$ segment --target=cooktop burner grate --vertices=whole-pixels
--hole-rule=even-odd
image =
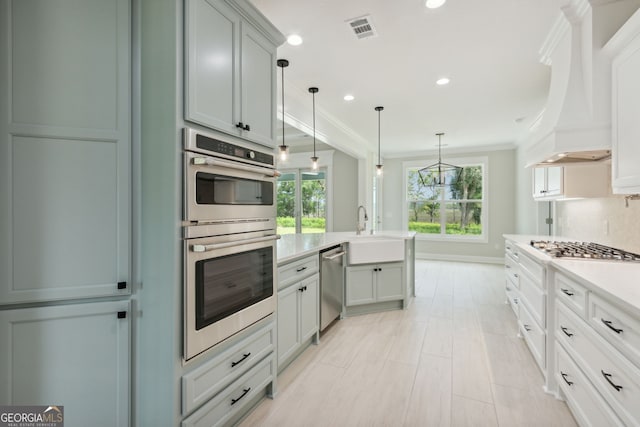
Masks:
[[[530,245],[537,249],[545,252],[550,256],[556,258],[596,259],[600,260],[623,261],[640,262],[640,255],[622,250],[595,243],[587,242],[548,241],[539,240],[541,241],[532,240]]]

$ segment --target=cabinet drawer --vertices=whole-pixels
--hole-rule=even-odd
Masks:
[[[517,260],[519,255],[519,250],[515,243],[516,242],[514,242],[510,240],[506,240],[505,243],[505,251],[506,255],[510,256],[514,259]]]
[[[508,279],[507,281],[505,289],[506,294],[507,302],[511,307],[515,314],[516,318],[519,318],[519,299],[517,290],[512,286],[510,281]]]
[[[536,284],[544,290],[546,290],[545,272],[545,268],[534,260],[526,255],[525,253],[521,253],[518,259],[519,264],[521,272],[525,274],[525,271],[530,274],[533,279],[535,280]]]
[[[581,368],[604,398],[626,424],[631,425],[640,425],[640,371],[601,337],[584,321],[579,318],[561,303],[558,303],[558,329],[555,336],[564,344],[567,351]],[[562,331],[563,327],[567,329],[571,336]]]
[[[516,287],[519,287],[519,267],[516,261],[515,261],[510,257],[505,255],[505,273],[507,278],[509,278]]]
[[[541,329],[531,315],[526,306],[519,304],[519,314],[522,333],[536,361],[542,370],[544,371],[546,362],[545,352],[546,344],[546,338],[544,330]]]
[[[556,351],[557,367],[556,380],[565,396],[569,406],[575,418],[581,426],[595,427],[606,426],[622,426],[624,425],[616,416],[611,409],[571,358],[564,350],[561,345],[556,345]]]
[[[555,283],[556,293],[558,300],[563,301],[566,305],[577,313],[581,318],[586,318],[586,313],[587,289],[583,286],[560,273],[556,273],[555,278]]]
[[[275,375],[273,359],[272,354],[250,370],[243,376],[212,399],[200,409],[184,420],[181,424],[182,427],[213,427],[226,425],[229,420],[240,412],[244,407],[248,403],[270,383],[272,382]]]
[[[622,311],[596,295],[590,292],[589,297],[588,321],[597,332],[624,354],[640,368],[640,321]]]
[[[316,254],[309,256],[279,267],[278,270],[278,289],[281,289],[290,285],[319,271],[319,257],[317,253]]]
[[[544,328],[546,325],[546,299],[543,290],[534,282],[529,274],[525,272],[523,272],[520,277],[520,294],[521,298],[538,324]]]
[[[187,414],[201,405],[243,374],[253,365],[274,350],[274,324],[272,323],[240,342],[209,362],[190,372],[182,377],[182,392],[183,404],[182,413]]]

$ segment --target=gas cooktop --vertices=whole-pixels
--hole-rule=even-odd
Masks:
[[[556,258],[586,259],[622,261],[640,262],[640,255],[595,243],[587,242],[549,241],[542,241],[531,240],[531,246],[544,252],[550,256]]]

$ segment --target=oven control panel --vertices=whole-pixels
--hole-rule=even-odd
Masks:
[[[250,149],[212,138],[202,134],[197,134],[195,144],[198,149],[238,159],[243,159],[248,160],[272,167],[274,164],[274,156],[270,154]]]

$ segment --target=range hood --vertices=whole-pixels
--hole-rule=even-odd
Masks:
[[[525,155],[527,166],[553,162],[565,163],[579,161],[599,161],[609,157],[611,144],[611,59],[603,48],[611,37],[640,6],[640,0],[562,0],[561,12],[540,50],[540,59],[542,63],[551,67],[551,82],[546,106],[538,119],[531,127]]]

